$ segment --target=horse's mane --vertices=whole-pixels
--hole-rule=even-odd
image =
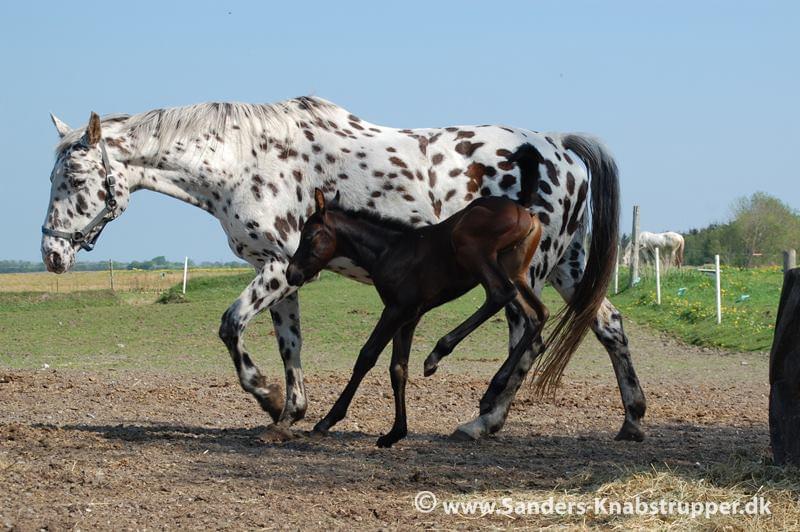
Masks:
[[[360,209],[356,210],[339,207],[333,207],[331,210],[335,212],[340,212],[351,218],[361,221],[374,224],[386,229],[396,232],[404,234],[408,233],[416,229],[414,226],[407,222],[402,221],[395,218],[390,218],[382,215],[374,211]]]
[[[158,154],[172,148],[176,139],[185,139],[186,144],[195,138],[208,136],[206,140],[214,141],[216,135],[225,135],[224,142],[247,138],[252,142],[268,129],[275,138],[288,137],[298,127],[297,122],[301,120],[315,120],[328,117],[340,107],[323,99],[308,95],[272,104],[255,104],[235,102],[212,102],[172,108],[150,110],[136,115],[115,114],[102,117],[101,124],[123,123],[131,134],[132,141],[139,150],[146,145]],[[74,129],[62,138],[56,148],[57,155],[80,140],[85,130],[85,126]]]

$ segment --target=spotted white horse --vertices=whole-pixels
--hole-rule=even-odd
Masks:
[[[673,266],[681,267],[684,259],[684,238],[679,233],[673,232],[653,233],[644,231],[639,234],[640,258],[650,264],[655,264],[655,250],[659,249],[659,255],[662,267],[666,270]],[[626,245],[622,257],[622,263],[626,266],[630,264],[632,252],[632,243],[629,241]]]
[[[93,113],[87,126],[73,130],[53,116],[60,138],[51,177],[52,185],[40,248],[48,271],[62,273],[70,269],[80,248],[91,249],[104,226],[126,210],[132,192],[144,189],[160,192],[201,208],[219,219],[234,253],[256,267],[256,277],[223,315],[220,334],[231,355],[242,387],[253,395],[282,431],[304,416],[307,404],[300,359],[301,339],[298,295],[285,279],[286,263],[297,247],[303,222],[312,213],[314,188],[340,192],[343,206],[377,212],[414,226],[435,223],[455,213],[478,195],[509,195],[538,214],[545,231],[530,274],[539,288],[547,278],[570,304],[543,358],[563,366],[587,329],[591,328],[610,354],[626,415],[617,439],[641,440],[645,400],[631,361],[620,313],[603,297],[613,265],[619,210],[617,166],[598,140],[575,134],[546,134],[499,126],[468,126],[431,129],[396,129],[369,123],[334,104],[318,98],[302,97],[274,104],[212,103],[101,118]],[[515,393],[544,347],[540,342],[529,349],[515,368],[503,366],[481,401],[479,416],[458,428],[455,434],[473,439],[501,429]],[[284,366],[286,389],[283,395],[278,384],[269,384],[244,348],[242,337],[248,322],[264,309],[270,310]],[[368,283],[366,272],[349,262],[333,263],[330,269]],[[507,310],[511,345],[515,345],[524,330],[522,318]],[[589,208],[593,222],[591,253],[585,262],[584,237]]]

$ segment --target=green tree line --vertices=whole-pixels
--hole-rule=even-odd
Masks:
[[[740,267],[751,267],[780,264],[783,250],[800,248],[800,213],[779,199],[762,192],[756,192],[750,196],[737,199],[732,205],[730,220],[724,223],[715,223],[700,229],[692,229],[683,235],[685,239],[685,264],[700,265],[713,262],[715,254],[719,254],[723,263]]]

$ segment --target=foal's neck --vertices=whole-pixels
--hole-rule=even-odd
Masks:
[[[375,219],[374,217],[359,213],[348,214],[344,213],[336,213],[337,219],[336,231],[337,243],[337,254],[350,259],[366,270],[374,277],[376,267],[381,257],[397,243],[403,236],[414,230],[392,222]]]

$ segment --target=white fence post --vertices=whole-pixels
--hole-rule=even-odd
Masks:
[[[715,273],[716,295],[716,308],[717,324],[721,323],[722,316],[721,305],[721,282],[720,263],[720,259],[719,255],[715,255]]]
[[[659,249],[657,246],[655,249],[655,264],[656,286],[656,292],[657,304],[660,305],[661,303],[661,294],[660,271],[660,260]]]
[[[184,268],[183,276],[182,293],[185,294],[186,292],[186,288],[188,272],[188,257],[189,256],[185,257]]]
[[[615,265],[614,276],[614,295],[618,294],[619,290],[619,273],[620,251],[620,245],[618,245],[617,254]]]

